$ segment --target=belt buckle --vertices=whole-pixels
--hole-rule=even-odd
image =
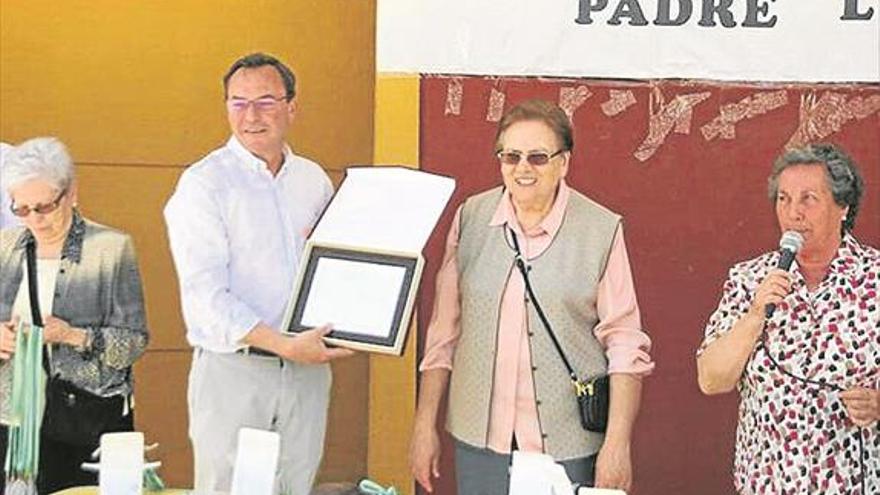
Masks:
[[[271,352],[248,346],[240,349],[237,352],[247,356],[253,356],[265,358],[273,358],[280,359],[280,357],[275,354]]]

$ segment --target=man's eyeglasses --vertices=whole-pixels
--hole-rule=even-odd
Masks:
[[[61,201],[67,192],[67,189],[63,189],[56,199],[49,203],[43,204],[42,203],[32,206],[23,205],[18,206],[13,203],[10,207],[13,214],[19,217],[27,217],[32,212],[45,215],[50,213],[56,210],[60,204]]]
[[[523,157],[531,166],[543,166],[549,163],[555,157],[567,150],[561,149],[553,153],[542,151],[538,151],[530,152],[526,154],[519,151],[507,151],[501,150],[495,153],[501,164],[517,166],[522,161]]]
[[[259,98],[250,100],[242,98],[233,97],[226,100],[227,110],[233,113],[240,113],[246,111],[249,106],[253,105],[254,109],[259,112],[268,112],[276,109],[280,103],[288,101],[286,97],[277,97],[268,95]]]

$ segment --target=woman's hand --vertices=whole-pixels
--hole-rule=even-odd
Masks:
[[[14,317],[11,321],[0,322],[0,360],[9,360],[12,356],[15,350],[16,342],[16,330],[18,326],[18,317]]]
[[[853,423],[860,427],[866,427],[880,420],[880,390],[876,390],[860,387],[855,387],[840,393],[848,414]]]
[[[595,487],[600,488],[619,489],[627,492],[631,489],[633,475],[632,470],[630,451],[630,445],[606,441],[603,445],[599,452],[596,460],[595,481]]]
[[[749,312],[752,316],[759,317],[762,322],[765,318],[766,306],[770,304],[778,305],[791,291],[791,275],[786,271],[777,268],[770,271],[761,283],[756,290]]]
[[[411,472],[416,481],[429,493],[433,493],[432,478],[439,478],[439,463],[441,450],[439,436],[436,429],[433,425],[417,423],[412,436],[409,459]]]
[[[45,343],[51,343],[64,344],[75,347],[80,348],[84,346],[86,338],[86,334],[83,330],[73,327],[67,322],[59,318],[52,316],[44,316],[43,339]]]

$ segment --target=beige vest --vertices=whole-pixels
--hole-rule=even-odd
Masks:
[[[496,359],[498,325],[501,297],[514,265],[514,252],[505,238],[503,226],[488,226],[504,191],[500,187],[469,198],[462,207],[458,259],[462,333],[455,352],[450,388],[447,428],[457,440],[481,448],[486,448]],[[536,296],[573,367],[580,376],[593,376],[607,371],[607,358],[592,331],[599,320],[596,311],[597,284],[603,273],[620,217],[572,189],[560,228],[547,250],[530,262],[529,278]],[[539,425],[543,440],[543,450],[559,461],[583,457],[598,452],[604,435],[584,431],[580,424],[574,393],[568,374],[547,332],[527,299],[529,341]]]

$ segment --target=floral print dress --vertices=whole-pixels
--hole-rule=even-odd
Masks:
[[[793,288],[766,324],[764,336],[752,353],[738,385],[741,396],[734,465],[734,484],[741,494],[771,494],[880,495],[880,427],[877,422],[866,428],[859,428],[850,421],[838,392],[857,386],[880,390],[880,251],[861,244],[847,233],[830,265],[828,275],[815,290],[809,291],[795,263],[792,272]],[[699,353],[731,328],[748,311],[755,291],[768,272],[777,265],[779,254],[774,252],[736,265],[731,269],[718,307],[709,319]]]

